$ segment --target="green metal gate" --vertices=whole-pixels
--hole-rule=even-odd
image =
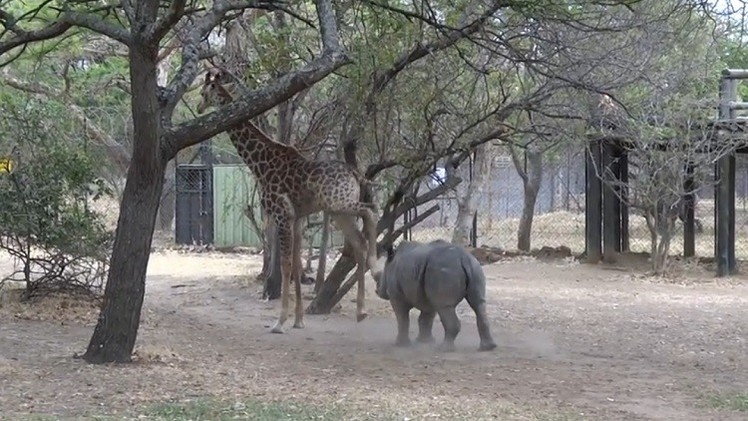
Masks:
[[[232,247],[237,246],[262,247],[261,237],[248,218],[246,210],[248,205],[252,204],[252,212],[258,223],[262,223],[262,217],[259,202],[259,192],[256,188],[253,177],[247,167],[243,165],[223,164],[213,166],[213,190],[214,246],[219,247]],[[330,235],[331,242],[328,246],[333,247],[342,246],[343,242],[342,232],[335,230]],[[312,239],[314,247],[319,247],[321,236],[321,229],[314,228],[307,233],[315,233]],[[321,213],[312,219],[321,220]],[[306,240],[303,247],[307,247]]]

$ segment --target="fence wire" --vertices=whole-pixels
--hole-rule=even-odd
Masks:
[[[531,248],[567,246],[577,255],[585,250],[585,174],[584,154],[580,152],[544,165],[543,174],[534,209],[531,236]],[[496,247],[507,250],[517,250],[519,224],[525,199],[524,185],[510,159],[499,159],[494,166],[490,182],[483,190],[477,210],[477,246]],[[696,229],[696,255],[702,257],[714,257],[714,190],[712,186],[713,179],[709,177],[698,193],[695,207]],[[458,213],[458,200],[455,196],[438,198],[439,210],[410,231],[412,240],[422,241],[440,239],[451,240]],[[748,157],[740,155],[736,160],[736,258],[748,260]],[[630,252],[650,252],[651,236],[644,217],[635,209],[630,209],[629,220]],[[683,223],[678,219],[670,250],[671,255],[683,255]],[[434,204],[430,203],[419,207],[416,213],[425,211]]]
[[[531,233],[531,248],[567,246],[575,254],[583,253],[585,246],[585,184],[584,155],[581,151],[544,164],[542,179],[535,203]],[[477,245],[512,250],[517,250],[519,224],[525,200],[524,184],[509,158],[499,158],[494,164],[491,176],[480,196],[477,209]],[[410,239],[420,241],[440,239],[451,241],[459,212],[458,201],[460,190],[422,205],[409,213],[412,219],[437,204],[440,208],[408,232]],[[696,255],[702,257],[714,256],[714,191],[709,180],[698,192],[695,211],[697,223],[696,238]],[[736,258],[748,260],[748,157],[740,155],[736,161]],[[645,218],[637,211],[631,208],[629,219],[630,252],[649,252],[651,241]],[[114,230],[119,212],[118,198],[105,198],[91,204],[94,208],[104,214],[108,227]],[[671,255],[681,255],[683,251],[683,223],[676,220],[676,230],[671,246]],[[313,238],[313,244],[317,247],[320,235],[319,217],[310,218],[307,237]],[[174,239],[176,225],[172,213],[171,220],[168,215],[159,216],[172,223],[162,223],[161,232]],[[333,247],[342,247],[342,238],[339,232],[333,231]],[[257,236],[248,243],[235,244],[241,246],[262,247]],[[422,191],[436,187],[435,180],[423,182]],[[173,203],[176,195],[162,197],[162,208],[169,208],[163,202]],[[166,190],[174,190],[173,181],[167,178]],[[212,213],[219,214],[228,210],[214,209]],[[237,200],[245,196],[232,193]],[[401,218],[396,227],[404,223]],[[223,229],[217,225],[214,230]]]

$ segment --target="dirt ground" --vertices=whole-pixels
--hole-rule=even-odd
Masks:
[[[526,258],[500,262],[483,267],[488,277],[489,312],[499,347],[495,352],[479,353],[475,320],[465,302],[459,307],[462,324],[457,353],[440,353],[431,346],[394,348],[395,322],[387,303],[375,297],[370,277],[367,301],[370,317],[361,323],[354,322],[354,289],[344,300],[341,312],[326,316],[305,316],[306,329],[289,329],[283,336],[268,333],[280,303],[259,300],[260,286],[250,280],[261,268],[258,256],[219,253],[187,254],[170,251],[154,253],[150,263],[143,321],[137,345],[138,364],[91,366],[71,357],[85,350],[97,312],[92,306],[58,299],[33,308],[6,301],[0,310],[0,418],[14,419],[29,413],[76,418],[101,414],[137,416],[139,410],[155,402],[177,401],[209,396],[240,400],[250,398],[355,406],[360,420],[384,413],[403,419],[440,419],[744,420],[747,413],[709,407],[708,396],[748,393],[748,284],[741,278],[717,282],[710,273],[695,269],[669,279],[653,279],[631,270],[585,265],[569,261],[541,262]],[[411,333],[415,333],[416,311],[411,314]],[[434,332],[440,341],[443,331],[437,321]],[[312,287],[304,286],[307,300]]]

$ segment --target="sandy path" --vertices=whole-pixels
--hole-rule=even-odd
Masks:
[[[745,414],[707,409],[702,404],[705,393],[748,392],[748,288],[736,282],[720,284],[689,279],[686,285],[653,283],[631,273],[583,265],[521,261],[498,263],[484,268],[489,279],[489,308],[499,349],[491,353],[475,353],[478,340],[473,316],[465,303],[460,308],[462,324],[457,353],[441,354],[430,347],[394,348],[395,323],[387,304],[368,292],[369,319],[356,325],[351,293],[344,301],[341,314],[305,317],[306,328],[281,335],[268,334],[267,328],[275,319],[278,304],[259,301],[259,285],[248,283],[249,275],[260,270],[257,256],[178,254],[173,252],[153,254],[138,353],[148,362],[126,366],[89,366],[69,357],[83,350],[92,330],[86,323],[21,320],[5,312],[0,321],[0,414],[35,412],[73,415],[87,413],[118,412],[154,401],[201,396],[283,398],[327,403],[340,402],[360,407],[374,414],[384,411],[418,419],[431,415],[449,419],[597,419],[725,420],[744,419]],[[434,332],[439,339],[443,333],[437,321]]]

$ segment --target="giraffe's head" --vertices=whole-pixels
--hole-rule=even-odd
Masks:
[[[201,89],[201,100],[197,107],[198,114],[202,114],[207,109],[212,106],[217,106],[224,105],[231,102],[232,98],[230,93],[224,86],[229,76],[224,72],[215,69],[211,69],[206,72],[204,83]]]

